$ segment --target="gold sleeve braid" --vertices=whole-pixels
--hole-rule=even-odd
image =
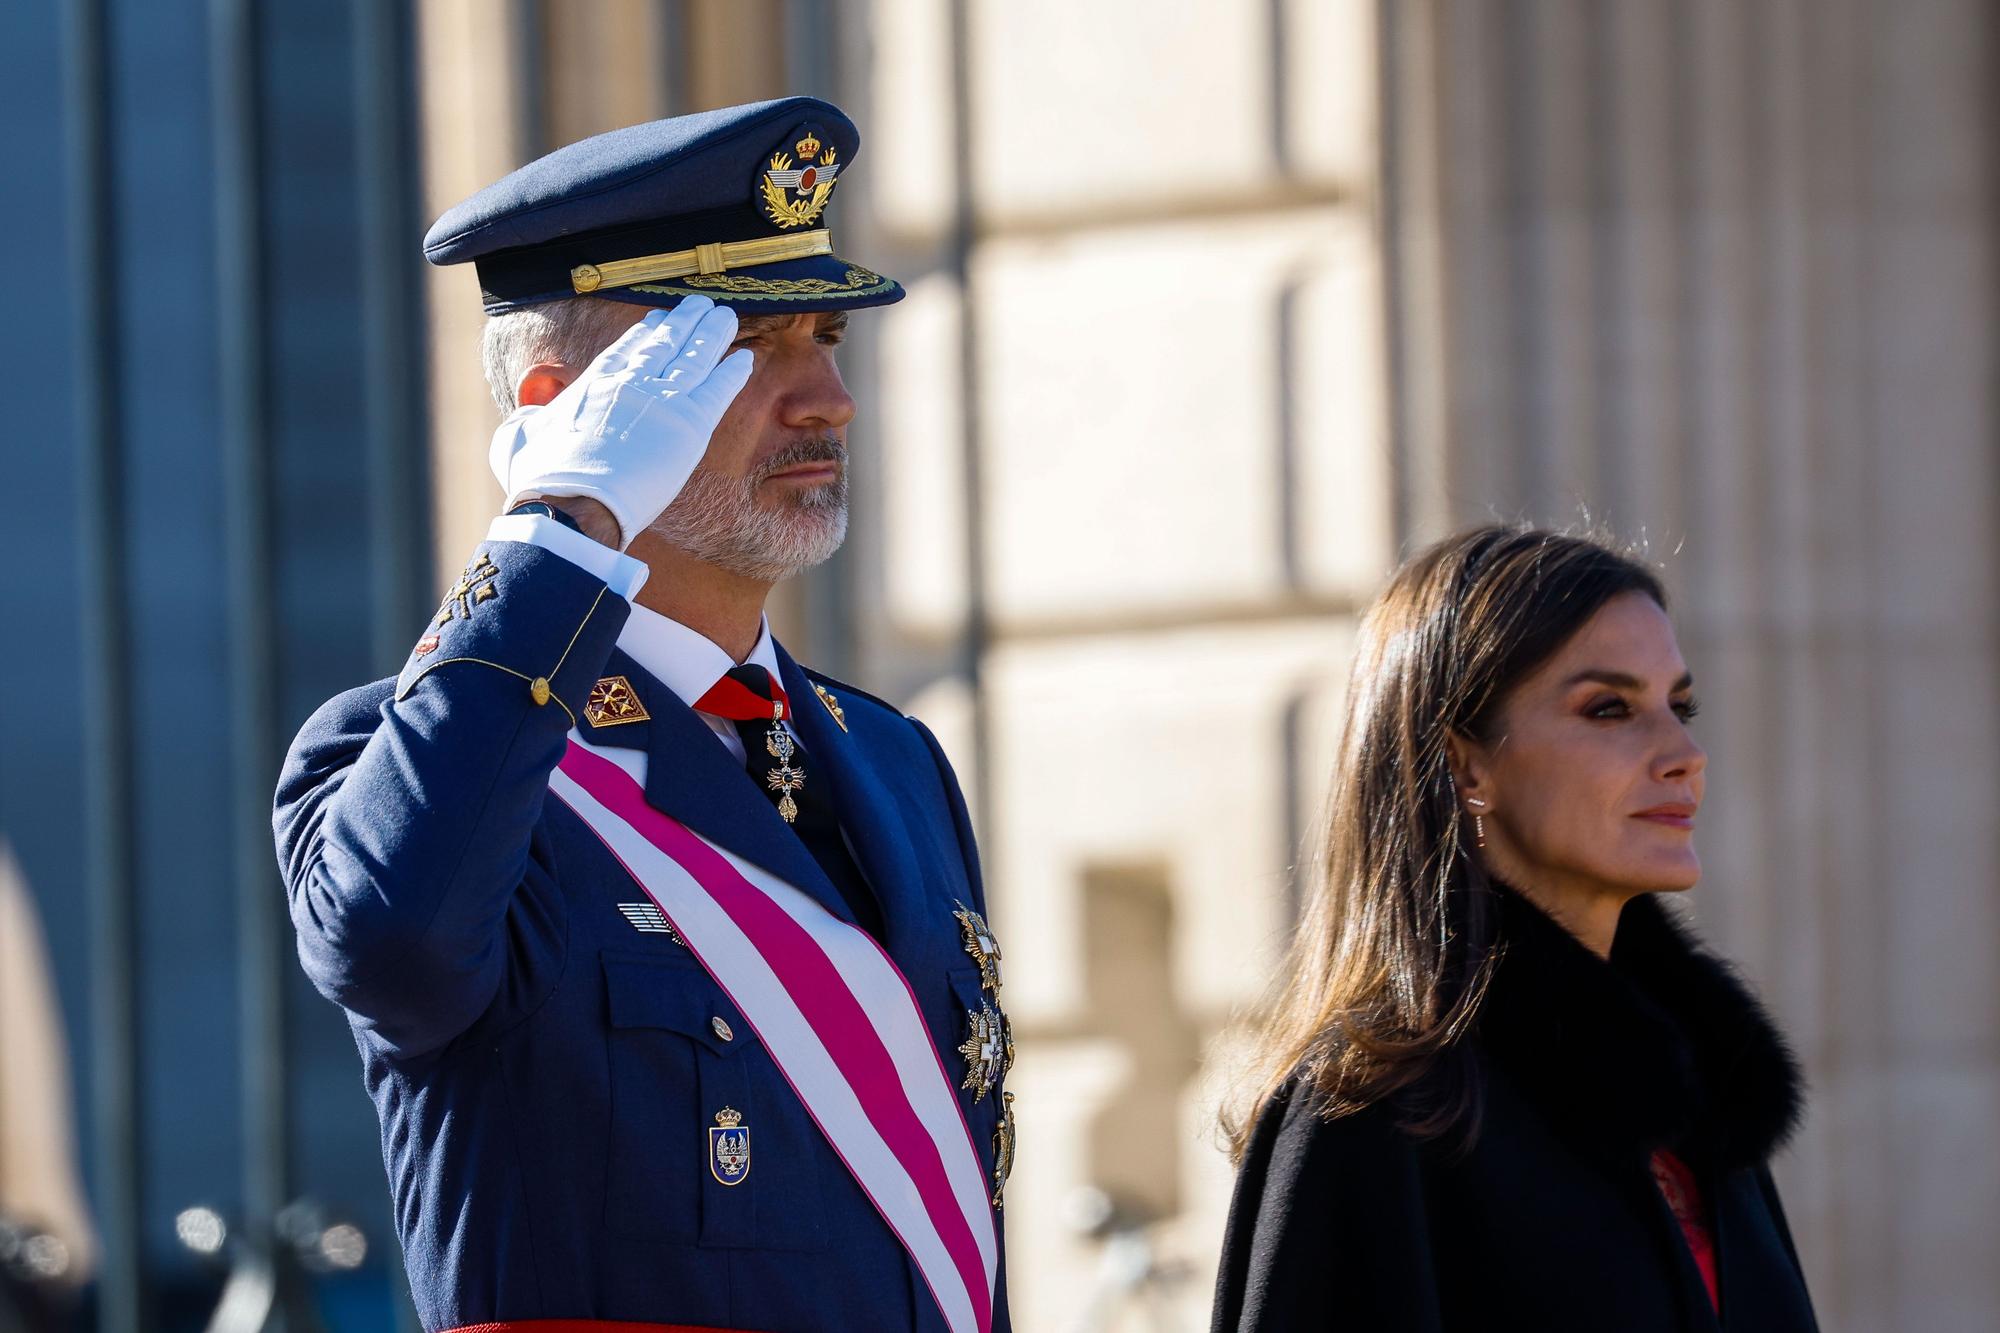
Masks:
[[[454,663],[471,663],[486,666],[528,683],[530,698],[538,706],[544,706],[553,700],[568,716],[572,727],[576,725],[576,714],[565,701],[553,693],[550,682],[559,672],[610,589],[601,588],[555,663],[544,675],[532,676],[518,669],[482,658],[470,656],[451,657],[429,663],[398,689],[395,698],[399,703],[414,689],[415,685],[439,667]]]

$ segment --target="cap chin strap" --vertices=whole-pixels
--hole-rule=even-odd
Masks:
[[[569,272],[573,290],[579,294],[690,275],[723,273],[728,270],[828,254],[834,251],[829,229],[821,228],[801,233],[730,242],[704,244],[691,249],[576,266]]]

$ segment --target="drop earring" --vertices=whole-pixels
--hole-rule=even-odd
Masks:
[[[1482,849],[1486,847],[1482,813],[1474,813],[1476,847]],[[1477,811],[1483,811],[1488,804],[1485,800],[1474,797],[1469,797],[1466,802]]]

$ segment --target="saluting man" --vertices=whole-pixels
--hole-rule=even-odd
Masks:
[[[570,145],[519,170],[446,213],[425,241],[432,263],[475,263],[488,312],[484,366],[506,416],[489,455],[507,502],[396,677],[344,693],[310,718],[290,751],[276,799],[275,830],[302,962],[320,992],[347,1010],[375,1105],[411,1287],[426,1329],[636,1326],[739,1330],[1006,1330],[999,1215],[1014,1129],[1002,1078],[1013,1057],[971,828],[953,772],[930,731],[888,704],[798,665],[770,635],[763,606],[774,583],[831,555],[845,535],[850,399],[835,360],[850,310],[899,300],[898,284],[835,255],[824,209],[859,146],[857,129],[834,105],[798,96],[632,127]]]

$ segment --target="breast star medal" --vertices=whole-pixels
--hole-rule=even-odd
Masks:
[[[972,1092],[975,1105],[989,1094],[1009,1063],[1011,1043],[1005,1019],[982,999],[979,1010],[967,1010],[968,1038],[956,1049],[967,1060],[967,1073],[959,1088]]]
[[[767,773],[767,784],[772,791],[779,793],[778,812],[787,823],[796,822],[799,810],[792,793],[803,788],[805,777],[803,770],[790,762],[797,756],[796,743],[790,733],[774,722],[769,731],[766,740],[766,751],[778,764]]]
[[[994,1133],[994,1149],[995,1165],[993,1173],[994,1189],[992,1204],[996,1210],[1003,1208],[1004,1187],[1014,1165],[1016,1142],[1016,1126],[1013,1108],[1014,1094],[1003,1094],[1003,1116]]]
[[[712,1175],[724,1186],[738,1185],[746,1179],[750,1166],[749,1128],[742,1124],[742,1114],[731,1107],[726,1106],[715,1114],[716,1125],[709,1127],[709,1163]]]
[[[954,915],[964,931],[963,950],[976,961],[980,969],[982,989],[993,992],[997,998],[1001,983],[1000,965],[1002,956],[997,940],[981,915],[958,901]]]

